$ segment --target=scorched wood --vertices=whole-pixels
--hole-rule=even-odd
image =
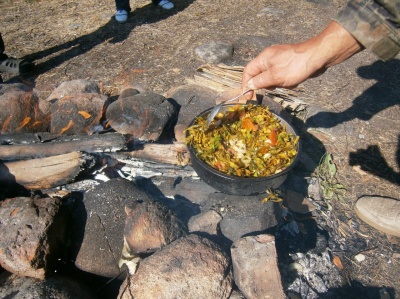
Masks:
[[[91,153],[98,152],[113,152],[126,148],[126,141],[123,135],[116,133],[105,134],[86,136],[79,136],[69,137],[69,140],[64,137],[60,137],[44,141],[44,142],[29,144],[24,144],[0,145],[0,159],[4,161],[14,161],[33,158],[40,158],[63,154],[78,151]]]
[[[176,143],[174,144],[158,144],[151,143],[147,144],[144,144],[142,148],[131,151],[112,153],[107,155],[125,164],[122,170],[128,177],[130,179],[137,177],[142,177],[149,178],[157,176],[178,177],[197,177],[196,173],[189,164],[190,162],[190,156],[187,147],[183,144]]]
[[[149,144],[144,144],[142,148],[138,148],[131,151],[109,154],[117,159],[129,157],[148,161],[184,166],[188,164],[190,160],[190,157],[188,149],[186,145],[177,143],[173,144],[163,144],[147,143]]]
[[[84,168],[84,164],[89,162],[93,159],[91,156],[83,154],[79,152],[71,152],[71,153],[44,158],[5,163],[0,163],[0,179],[1,185],[4,185],[16,183],[23,186],[27,189],[34,190],[48,189],[63,185],[72,181],[80,172]]]

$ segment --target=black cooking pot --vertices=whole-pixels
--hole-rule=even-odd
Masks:
[[[266,192],[270,188],[275,189],[282,185],[288,174],[296,164],[299,157],[300,145],[299,141],[297,148],[297,154],[291,165],[279,173],[264,177],[242,177],[225,174],[210,166],[197,157],[194,149],[190,145],[188,146],[191,159],[191,165],[201,179],[209,185],[218,190],[224,193],[232,195],[254,195]],[[296,135],[298,135],[292,126],[282,118],[274,113],[274,114],[280,121],[282,126],[286,126],[287,132]],[[206,119],[208,115],[213,108],[210,108],[201,113],[188,125],[191,126],[196,122],[197,117],[202,117]],[[224,105],[220,110],[223,114],[229,106],[235,106],[233,105]]]

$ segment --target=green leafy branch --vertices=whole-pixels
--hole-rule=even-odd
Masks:
[[[346,192],[346,188],[343,184],[339,183],[336,177],[337,168],[333,160],[332,154],[326,152],[321,159],[318,167],[315,173],[318,179],[320,186],[322,190],[322,195],[324,200],[328,206],[328,210],[332,208],[329,202],[331,200],[338,200],[343,201],[345,192]]]

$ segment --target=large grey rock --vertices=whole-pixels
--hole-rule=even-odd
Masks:
[[[204,205],[210,195],[218,191],[204,182],[198,179],[184,178],[180,183],[175,185],[174,193],[171,192],[171,195],[174,195],[176,197],[181,197],[189,199],[193,203],[199,205]]]
[[[0,298],[9,299],[85,299],[94,299],[96,298],[90,290],[84,285],[65,276],[55,276],[44,280],[40,280],[28,277],[22,277],[5,272],[0,275]]]
[[[119,178],[102,183],[86,193],[81,206],[75,210],[74,216],[75,220],[74,237],[77,241],[75,245],[77,255],[75,264],[78,268],[87,272],[107,277],[115,277],[121,272],[120,266],[124,263],[126,258],[132,258],[144,252],[152,252],[186,233],[186,228],[174,215],[168,208],[154,201],[154,197],[133,182]],[[126,248],[128,244],[132,248]]]
[[[82,79],[67,81],[63,82],[53,90],[46,100],[40,103],[40,109],[47,114],[51,114],[51,132],[57,134],[72,134],[83,133],[90,134],[97,130],[93,128],[99,125],[99,121],[102,116],[103,112],[108,104],[108,97],[101,93],[100,87],[96,82]]]
[[[239,289],[246,298],[258,299],[271,298],[277,299],[286,297],[283,291],[280,274],[277,262],[277,256],[274,237],[270,235],[260,235],[256,236],[250,236],[238,239],[232,244],[231,251],[235,281]]]
[[[71,96],[75,94],[88,93],[100,94],[100,88],[96,82],[82,79],[77,79],[75,80],[67,81],[63,82],[53,90],[51,94],[47,97],[46,101],[53,102],[62,98],[65,96]]]
[[[171,210],[161,203],[153,202],[141,202],[139,203],[135,203],[132,208],[126,206],[126,217],[124,231],[124,237],[132,254],[148,253],[153,252],[170,243],[176,239],[186,234],[187,230],[183,223],[175,216]]]
[[[134,274],[136,270],[139,261],[140,263],[141,255],[151,253],[170,243],[178,238],[187,234],[187,229],[183,222],[175,216],[171,209],[163,204],[156,202],[145,202],[136,203],[130,207],[125,207],[126,217],[124,231],[124,246],[119,263],[120,268],[123,264],[127,265],[130,274]]]
[[[166,298],[228,298],[232,289],[232,278],[230,266],[230,260],[227,254],[220,249],[217,245],[208,239],[193,234],[186,237],[178,239],[155,253],[141,262],[136,273],[125,280],[120,289],[119,299]]]
[[[14,83],[12,84],[8,83],[6,84],[0,83],[0,96],[2,96],[4,94],[15,91],[24,92],[30,92],[32,91],[32,87],[22,83]]]
[[[213,235],[216,230],[226,237],[226,242],[230,243],[245,235],[266,230],[276,226],[279,220],[282,216],[282,210],[279,203],[268,202],[262,204],[262,199],[267,195],[263,194],[255,196],[237,196],[224,194],[211,187],[201,180],[189,178],[185,178],[175,183],[172,187],[170,182],[158,182],[156,190],[150,192],[155,196],[160,196],[160,189],[164,195],[174,199],[169,199],[171,209],[182,219],[188,216],[187,220],[189,224],[190,231],[200,231],[209,233]],[[208,212],[213,210],[218,214],[212,213]]]
[[[146,92],[128,96],[122,96],[118,98],[118,100],[110,104],[107,109],[106,114],[107,119],[111,127],[118,132],[122,134],[129,134],[134,138],[141,141],[157,141],[167,125],[176,114],[174,105],[163,96],[152,92]]]
[[[107,277],[115,277],[120,273],[119,260],[121,256],[124,242],[125,210],[125,206],[129,206],[137,201],[152,201],[151,197],[134,183],[127,180],[118,178],[110,180],[97,186],[93,189],[85,193],[83,201],[74,212],[74,220],[73,235],[76,254],[75,265],[80,269],[87,272]]]
[[[227,59],[232,57],[233,53],[233,46],[231,43],[224,41],[214,41],[209,43],[201,45],[195,48],[195,53],[202,59],[208,63],[219,63]]]
[[[167,92],[167,96],[173,99],[177,102],[180,107],[178,118],[177,122],[174,128],[175,138],[178,142],[184,142],[184,131],[188,126],[193,119],[199,114],[205,110],[214,106],[218,95],[216,91],[208,88],[193,84],[188,84],[175,88],[171,89]]]
[[[222,219],[221,215],[214,210],[209,210],[194,216],[190,219],[188,225],[190,233],[191,232],[202,232],[206,233],[210,235],[217,235],[219,226],[218,228],[219,223]]]
[[[245,235],[257,232],[264,231],[277,225],[278,221],[281,217],[282,211],[279,204],[270,202],[264,203],[261,202],[265,194],[263,194],[256,196],[238,196],[228,195],[221,193],[214,193],[209,195],[209,197],[203,207],[203,210],[211,209],[215,210],[222,215],[222,219],[219,224],[221,232],[225,237],[233,242]]]
[[[246,35],[241,35],[236,37],[238,38],[233,42],[234,50],[233,56],[231,60],[229,60],[229,65],[246,65],[249,61],[249,59],[254,58],[259,55],[261,51],[265,48],[274,44],[281,43],[283,42],[282,37],[275,35],[268,36]],[[258,13],[261,14],[266,11],[262,10]],[[270,14],[270,11],[266,12]]]
[[[0,127],[3,133],[9,133],[13,134],[18,133],[27,133],[42,132],[48,130],[49,124],[49,120],[40,108],[40,103],[41,101],[36,93],[31,89],[22,84],[12,84],[8,88],[7,84],[0,84]]]
[[[85,134],[90,135],[99,130],[99,126],[101,127],[100,120],[103,116],[103,112],[108,104],[108,97],[97,93],[78,93],[62,97],[51,105],[51,123],[50,132],[54,134],[66,134],[70,135],[79,134]]]
[[[36,198],[18,197],[4,200],[0,204],[0,265],[5,269],[12,273],[22,276],[26,276],[43,279],[53,271],[57,260],[64,246],[66,233],[67,221],[67,216],[58,199],[48,198]]]

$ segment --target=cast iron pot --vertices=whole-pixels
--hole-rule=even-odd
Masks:
[[[194,149],[190,145],[188,146],[191,160],[191,165],[200,178],[209,185],[217,190],[230,195],[254,195],[264,193],[270,188],[275,189],[282,185],[290,172],[298,161],[300,148],[300,142],[298,142],[297,154],[291,165],[281,172],[280,173],[264,177],[242,177],[225,174],[210,166],[197,157]],[[294,128],[286,121],[275,113],[274,114],[280,121],[282,125],[286,125],[287,132],[296,135],[298,135]],[[188,126],[192,126],[196,121],[197,117],[203,117],[205,120],[213,107],[206,110],[199,114]],[[224,113],[229,106],[235,106],[231,104],[223,106],[220,111]]]

